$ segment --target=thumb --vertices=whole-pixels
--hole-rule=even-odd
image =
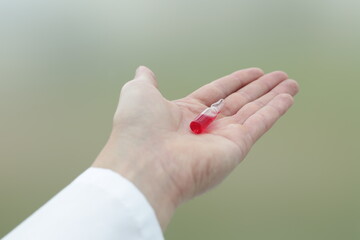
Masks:
[[[134,79],[135,80],[143,81],[148,83],[156,87],[157,89],[157,82],[155,74],[148,68],[144,66],[139,66],[136,70],[136,71]]]

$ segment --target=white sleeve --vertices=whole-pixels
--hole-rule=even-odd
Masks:
[[[6,236],[2,240],[21,240],[25,239],[48,240],[74,240],[114,240],[124,239],[129,240],[150,240],[164,239],[161,229],[154,212],[152,208],[143,195],[132,183],[117,173],[107,169],[97,168],[89,168],[59,193],[27,219]]]

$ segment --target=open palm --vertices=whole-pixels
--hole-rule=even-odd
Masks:
[[[254,68],[241,70],[207,84],[186,97],[175,101],[167,101],[156,88],[157,83],[154,75],[151,70],[145,67],[140,67],[134,80],[127,83],[123,88],[117,113],[114,121],[127,128],[132,125],[143,138],[157,143],[151,147],[167,157],[157,156],[157,162],[168,174],[184,199],[188,198],[205,191],[221,181],[246,155],[255,141],[267,131],[275,122],[293,103],[293,96],[298,92],[298,86],[296,81],[288,79],[287,75],[279,71],[264,75],[260,69]],[[202,111],[213,103],[222,98],[226,100],[223,109],[217,119],[211,124],[205,133],[198,135],[193,134],[189,128],[189,123]],[[124,127],[119,127],[124,131]]]

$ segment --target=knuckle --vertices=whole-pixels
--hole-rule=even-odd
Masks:
[[[290,87],[291,87],[295,94],[299,92],[299,86],[298,82],[292,79],[290,79],[289,82]]]
[[[121,93],[124,94],[141,94],[145,89],[146,91],[147,85],[142,83],[141,81],[135,80],[131,80],[124,84],[121,90]]]
[[[137,83],[137,81],[136,80],[132,80],[127,82],[123,85],[122,89],[130,89],[134,87],[136,87]]]
[[[291,102],[293,101],[293,97],[289,94],[285,93],[282,94],[281,95],[280,93],[279,98],[281,98],[282,101]]]
[[[264,72],[261,68],[255,67],[252,68],[251,69],[250,67],[249,72],[255,75],[263,75],[264,73]]]
[[[288,74],[286,72],[278,70],[279,71],[275,71],[270,74],[272,74],[276,76],[276,77],[283,78],[288,78]]]

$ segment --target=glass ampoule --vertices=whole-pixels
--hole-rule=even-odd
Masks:
[[[203,132],[216,118],[217,116],[220,112],[224,104],[224,99],[220,99],[220,100],[213,104],[209,107],[207,108],[194,119],[190,124],[190,128],[195,134],[199,134]]]

